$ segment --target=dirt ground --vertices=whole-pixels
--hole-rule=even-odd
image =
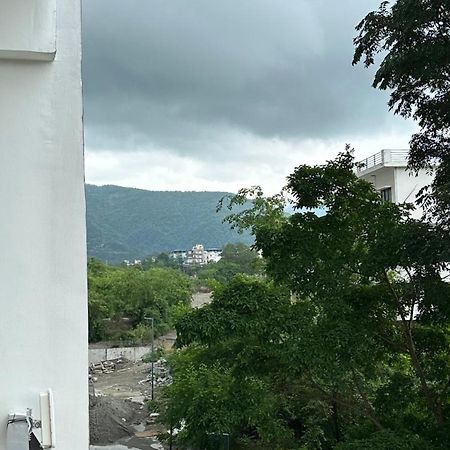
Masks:
[[[200,292],[193,294],[192,304],[192,308],[199,308],[211,302],[212,298],[210,292],[206,293]]]
[[[150,398],[151,392],[151,384],[145,381],[150,369],[150,364],[139,361],[135,363],[125,361],[111,373],[94,374],[93,378],[96,380],[93,383],[96,395],[109,396],[125,399],[131,399],[142,402],[144,398]]]
[[[163,426],[154,422],[145,405],[145,401],[151,398],[151,383],[148,377],[151,365],[140,361],[135,363],[124,360],[115,362],[114,370],[107,370],[102,373],[92,373],[90,382],[91,392],[90,405],[90,437],[91,443],[90,450],[165,450],[156,436],[166,431]],[[156,347],[162,347],[166,351],[170,351],[176,339],[176,333],[173,331],[163,336],[159,337],[155,343]],[[193,296],[192,307],[199,308],[211,301],[211,293],[198,293]],[[155,396],[156,398],[160,389],[155,382]]]
[[[158,434],[165,431],[164,427],[153,422],[145,405],[145,400],[151,398],[151,384],[148,380],[147,376],[149,372],[150,364],[141,361],[136,363],[122,361],[117,364],[114,370],[109,373],[93,374],[91,384],[91,393],[95,391],[95,397],[91,394],[90,403],[90,432],[91,450],[104,449],[102,450],[126,448],[130,449],[155,450],[163,448],[156,438]],[[159,392],[157,387],[155,393]]]

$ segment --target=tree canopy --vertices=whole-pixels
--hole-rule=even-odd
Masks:
[[[145,321],[144,317],[153,317],[155,321],[156,333],[162,333],[172,327],[177,308],[190,303],[192,292],[191,280],[179,271],[166,268],[152,268],[148,270],[143,270],[138,267],[123,267],[109,266],[95,259],[91,259],[88,264],[89,338],[93,341],[109,338],[132,340],[148,339],[148,325]],[[129,326],[122,326],[125,317]],[[108,330],[116,330],[111,336]]]
[[[383,1],[378,10],[369,13],[357,26],[358,35],[355,39],[355,51],[353,63],[363,62],[366,66],[379,65],[372,85],[377,88],[391,91],[389,106],[397,114],[416,119],[421,131],[413,135],[410,144],[409,164],[412,170],[436,168],[434,181],[428,189],[423,191],[420,200],[433,218],[450,224],[450,55],[450,0],[398,0],[394,2]]]
[[[450,239],[445,227],[411,219],[409,205],[397,205],[383,201],[370,183],[356,177],[351,152],[346,152],[323,166],[299,166],[288,179],[287,193],[296,208],[293,215],[285,216],[282,196],[264,199],[259,189],[243,190],[231,200],[231,206],[248,200],[250,192],[256,195],[253,208],[231,215],[228,220],[236,226],[249,228],[255,237],[255,246],[263,252],[269,279],[238,277],[215,289],[211,305],[187,315],[177,323],[178,343],[182,348],[174,357],[174,385],[168,391],[167,418],[174,424],[186,423],[180,438],[193,445],[207,445],[209,433],[231,433],[235,444],[243,448],[310,449],[445,449],[450,428],[449,346],[450,289],[442,274],[450,259]],[[319,217],[312,210],[320,207],[327,213]]]

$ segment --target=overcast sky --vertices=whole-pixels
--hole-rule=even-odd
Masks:
[[[114,184],[154,190],[217,190],[234,192],[241,187],[260,184],[270,193],[278,192],[295,166],[304,163],[321,163],[335,155],[348,142],[355,147],[357,157],[365,157],[383,148],[406,148],[414,124],[393,116],[386,108],[387,95],[370,87],[374,71],[352,66],[354,27],[367,12],[376,8],[381,0],[148,0],[85,0],[83,7],[83,69],[86,145],[86,182],[96,184]]]

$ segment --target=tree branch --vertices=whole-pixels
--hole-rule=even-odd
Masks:
[[[376,416],[373,408],[367,408],[356,401],[351,399],[347,399],[340,396],[337,391],[333,391],[332,393],[328,392],[318,383],[309,375],[310,380],[314,387],[324,395],[329,401],[337,403],[348,408],[352,409],[365,417],[371,421],[379,431],[385,430]]]
[[[389,278],[386,270],[384,270],[384,274],[386,282],[391,292],[399,315],[403,326],[407,349],[410,356],[413,368],[419,380],[422,392],[429,410],[433,415],[438,425],[442,425],[443,421],[443,417],[442,408],[440,404],[437,400],[434,393],[428,385],[425,374],[418,358],[417,353],[409,324],[406,319],[400,299]]]

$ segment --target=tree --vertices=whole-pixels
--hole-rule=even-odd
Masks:
[[[175,258],[171,257],[168,253],[163,252],[158,254],[154,257],[146,258],[142,263],[142,267],[147,270],[151,268],[164,268],[181,269],[183,261],[181,257],[177,257]]]
[[[268,277],[250,278],[241,275],[222,285],[216,285],[211,304],[182,317],[176,324],[178,351],[173,359],[174,383],[167,391],[167,424],[186,425],[180,438],[189,445],[206,446],[208,433],[229,433],[242,448],[327,449],[351,450],[361,448],[377,450],[399,448],[441,450],[448,448],[450,401],[450,332],[450,286],[442,277],[450,258],[450,238],[448,230],[442,225],[413,220],[410,215],[412,205],[397,205],[383,201],[373,185],[356,177],[351,152],[347,151],[323,166],[299,166],[289,178],[285,193],[296,209],[291,216],[285,216],[282,195],[265,199],[260,189],[241,190],[230,202],[229,207],[246,202],[253,194],[253,208],[229,215],[229,221],[237,227],[250,229],[255,237],[255,246],[263,252]],[[313,212],[317,207],[327,213],[319,217]]]
[[[87,270],[88,278],[88,332],[89,342],[94,342],[103,339],[105,334],[105,320],[107,320],[110,315],[111,310],[105,297],[101,292],[101,283],[100,281],[106,272],[107,268],[101,261],[91,258],[88,262]]]
[[[282,350],[283,343],[277,341],[291,303],[289,293],[265,280],[238,275],[226,285],[216,285],[212,303],[185,316],[177,324],[177,345],[184,348],[170,358],[175,381],[166,391],[165,420],[168,425],[178,427],[183,423],[185,427],[177,440],[195,448],[215,448],[213,437],[229,432],[233,440],[258,442],[261,448],[291,448],[294,435],[279,416],[282,403],[280,384],[276,382],[276,374],[281,374],[286,352]]]
[[[383,1],[378,10],[370,13],[356,26],[359,34],[355,39],[355,51],[353,64],[363,61],[366,67],[376,64],[376,56],[380,55],[382,59],[374,79],[373,86],[382,90],[391,89],[389,108],[406,118],[411,116],[419,122],[420,132],[413,135],[410,144],[409,167],[416,171],[422,168],[432,169],[436,165],[435,178],[431,186],[423,191],[419,199],[427,209],[430,216],[450,225],[450,21],[450,2],[446,0],[398,0],[391,5],[389,1]]]
[[[290,217],[284,216],[282,198],[278,196],[264,200],[259,189],[243,190],[231,201],[230,206],[241,203],[254,193],[254,208],[228,217],[235,226],[250,228],[255,236],[255,247],[263,251],[268,275],[295,294],[300,311],[288,336],[292,336],[292,356],[303,369],[303,381],[329,402],[368,421],[373,431],[384,432],[390,430],[401,435],[418,434],[437,448],[445,448],[445,437],[449,429],[449,354],[450,287],[441,277],[450,259],[450,237],[446,227],[413,220],[410,216],[411,206],[383,202],[371,184],[355,177],[353,159],[349,151],[323,166],[299,166],[288,179],[287,192],[294,201],[296,212]],[[327,212],[322,218],[311,211],[319,207]],[[309,318],[305,323],[300,317]]]
[[[105,338],[105,320],[110,319],[109,329],[113,326],[117,329],[116,334],[120,337],[134,338],[136,334],[142,335],[142,330],[148,328],[144,318],[149,315],[155,319],[156,333],[163,333],[173,326],[173,319],[177,314],[180,306],[189,304],[192,293],[191,280],[179,271],[165,268],[153,268],[145,271],[135,267],[128,268],[108,266],[96,260],[90,260],[88,267],[89,319],[90,339],[95,340]],[[135,329],[141,324],[146,326],[134,332],[121,322],[124,317],[128,318],[130,325]]]
[[[222,254],[222,260],[226,262],[236,263],[241,267],[242,273],[254,274],[258,271],[257,263],[260,258],[256,252],[246,245],[238,242],[234,244],[230,243],[226,245],[223,249]]]

